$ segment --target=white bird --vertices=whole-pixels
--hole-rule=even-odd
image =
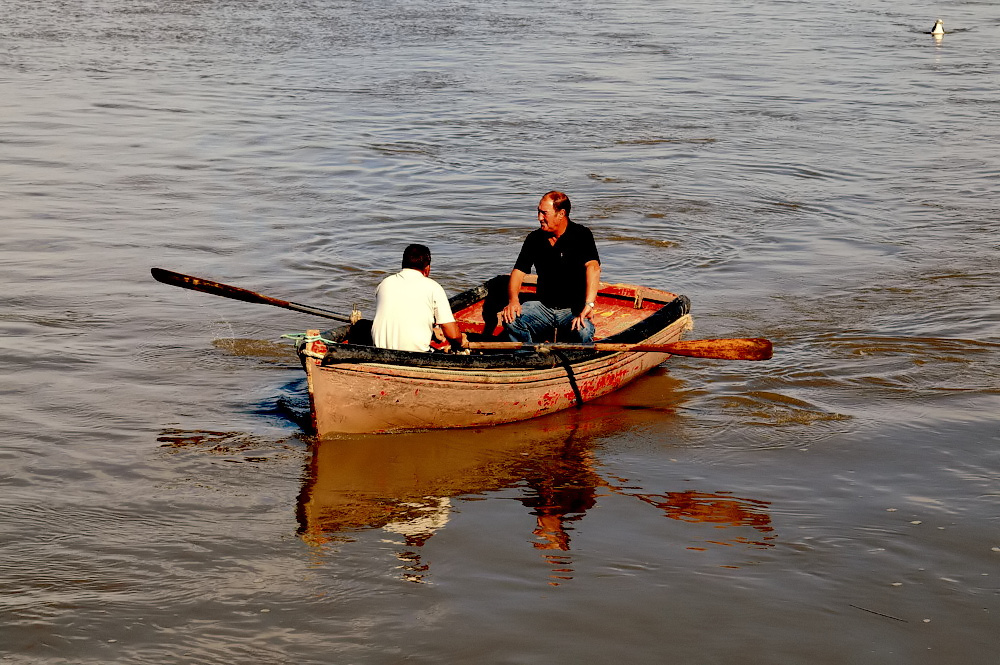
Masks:
[[[943,26],[943,20],[937,19],[930,33],[930,34],[935,35],[943,35],[945,32]]]

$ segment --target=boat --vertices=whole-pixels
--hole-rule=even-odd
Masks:
[[[606,351],[598,347],[562,349],[560,344],[535,345],[525,350],[478,349],[466,355],[434,351],[426,353],[380,349],[371,344],[371,321],[362,319],[328,331],[309,330],[297,340],[296,350],[307,377],[315,434],[321,438],[345,434],[380,433],[413,430],[481,427],[529,419],[575,407],[615,391],[666,361],[671,354],[661,349],[646,351]],[[678,341],[683,333],[693,328],[688,297],[638,285],[601,283],[596,303],[595,342],[624,345],[662,345]],[[494,341],[502,330],[496,317],[507,302],[508,276],[500,275],[448,299],[460,329],[473,341]],[[528,275],[521,287],[521,300],[535,298],[536,276]]]

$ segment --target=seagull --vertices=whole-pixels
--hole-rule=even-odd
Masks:
[[[929,34],[936,35],[941,35],[945,34],[943,26],[943,22],[941,19],[937,19],[932,29]]]

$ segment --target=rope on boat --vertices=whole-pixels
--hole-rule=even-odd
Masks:
[[[311,350],[310,344],[315,341],[320,341],[331,348],[336,346],[338,342],[325,338],[319,334],[314,335],[307,333],[296,333],[292,334],[285,334],[280,337],[294,340],[296,350],[301,352],[308,356],[319,359],[321,359],[325,356],[316,353]]]

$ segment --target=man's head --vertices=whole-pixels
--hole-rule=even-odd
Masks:
[[[569,216],[571,207],[569,197],[564,193],[557,191],[550,191],[543,196],[538,205],[538,220],[542,231],[558,237],[565,231],[570,220]]]
[[[404,250],[402,262],[402,268],[408,268],[416,270],[425,274],[429,274],[431,261],[431,254],[429,248],[420,244],[411,244]]]

